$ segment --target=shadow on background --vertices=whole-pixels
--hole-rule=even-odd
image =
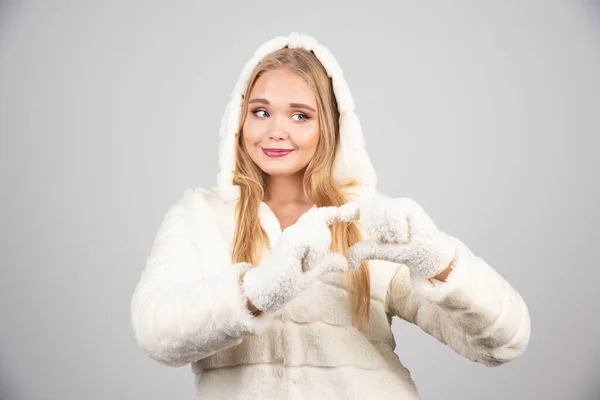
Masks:
[[[593,349],[595,353],[595,357],[592,357],[592,362],[588,363],[587,372],[582,378],[582,395],[581,400],[600,400],[600,378],[598,372],[598,365],[600,365],[600,347]]]
[[[12,381],[8,372],[8,367],[1,362],[2,358],[0,358],[0,400],[25,400],[17,393],[16,386]]]

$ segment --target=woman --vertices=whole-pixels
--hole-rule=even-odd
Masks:
[[[153,360],[172,366],[192,365],[199,399],[305,399],[419,399],[412,377],[396,355],[390,320],[394,315],[416,325],[464,357],[491,367],[516,359],[528,346],[530,327],[528,308],[519,294],[491,267],[457,238],[440,231],[417,203],[407,198],[389,198],[377,191],[375,174],[367,154],[350,92],[333,54],[311,37],[296,33],[265,42],[243,69],[221,124],[220,169],[216,188],[191,188],[169,209],[159,229],[144,272],[132,298],[132,323],[137,341]]]

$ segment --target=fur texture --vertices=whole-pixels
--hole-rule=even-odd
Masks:
[[[168,211],[158,231],[144,272],[134,292],[132,300],[132,321],[135,334],[140,344],[153,359],[171,366],[181,366],[213,354],[216,349],[237,345],[245,335],[261,333],[267,327],[268,316],[254,318],[245,306],[238,282],[240,275],[249,269],[246,263],[231,265],[224,263],[218,252],[221,241],[215,237],[214,224],[210,209],[201,192],[188,189],[182,199]],[[208,259],[218,265],[219,272],[209,277],[209,268],[204,264]],[[206,251],[212,242],[216,244],[211,251]]]
[[[392,317],[398,317],[416,325],[460,355],[490,367],[512,361],[525,351],[531,334],[528,308],[518,292],[481,258],[476,256],[460,241],[440,231],[413,200],[391,200],[376,191],[376,177],[365,149],[365,144],[350,92],[341,70],[332,54],[312,37],[294,33],[286,37],[275,37],[259,47],[240,75],[222,121],[219,166],[216,188],[190,188],[167,212],[159,228],[145,268],[132,296],[131,318],[136,341],[152,359],[169,366],[190,365],[196,376],[198,399],[419,399],[418,392],[409,372],[395,354],[396,341],[391,330]],[[265,202],[260,205],[259,218],[273,249],[255,269],[244,263],[230,264],[237,187],[232,185],[235,139],[243,93],[252,69],[266,54],[287,45],[313,50],[332,78],[340,113],[340,147],[334,166],[335,182],[356,201],[335,209],[314,209],[304,215],[295,226],[282,232],[276,217]],[[371,257],[371,317],[365,330],[359,331],[352,326],[350,305],[342,273],[326,273],[346,268],[346,260],[328,252],[330,236],[326,225],[337,219],[354,219],[360,217],[366,242],[355,246],[349,255],[349,267]],[[426,279],[444,268],[454,256],[454,267],[446,282]],[[254,318],[248,310],[243,292],[268,312]],[[244,292],[238,278],[246,273]],[[355,180],[358,186],[345,186]]]
[[[233,225],[232,209],[222,202],[215,189],[196,188],[188,191],[168,212],[160,228],[145,270],[132,298],[132,320],[138,344],[154,359],[169,366],[191,365],[195,373],[199,398],[221,398],[225,392],[230,399],[264,398],[268,392],[274,394],[270,398],[322,398],[319,394],[328,393],[328,398],[418,399],[418,392],[409,372],[394,353],[396,343],[391,331],[391,317],[396,316],[416,325],[462,356],[487,366],[497,366],[515,359],[526,349],[529,340],[530,324],[528,309],[520,295],[495,270],[457,239],[453,240],[457,249],[454,269],[445,283],[413,275],[405,264],[376,260],[371,261],[371,318],[366,329],[358,332],[352,325],[351,312],[342,274],[324,272],[328,269],[317,260],[327,258],[325,235],[310,245],[318,250],[313,261],[303,263],[308,271],[320,271],[308,278],[302,268],[302,262],[290,263],[290,258],[267,255],[262,266],[250,269],[245,263],[231,265],[224,261],[219,250],[228,242]],[[299,220],[295,228],[282,232],[267,228],[271,242],[277,243],[273,253],[290,254],[292,259],[303,252],[293,243],[309,242],[312,227],[322,230],[329,222],[314,209]],[[276,298],[274,310],[255,318],[247,311],[239,282],[239,274],[262,270],[267,271],[258,280],[255,298]],[[282,261],[281,270],[295,266],[287,281],[297,288],[292,296],[284,290],[274,290],[266,283],[285,273],[278,271],[277,258]],[[265,203],[261,203],[264,224],[276,217]],[[351,212],[353,204],[339,208]],[[374,239],[364,230],[367,240]]]
[[[347,255],[351,268],[357,268],[363,260],[379,259],[397,263],[406,264],[414,275],[425,277],[433,277],[447,268],[451,263],[456,251],[456,244],[452,237],[438,230],[434,222],[414,200],[406,198],[396,198],[392,199],[374,199],[370,201],[363,201],[360,210],[360,220],[371,238],[353,245],[349,250]]]
[[[301,217],[297,223],[284,230],[276,246],[263,264],[257,268],[253,268],[246,273],[244,279],[244,289],[247,296],[258,309],[270,313],[277,311],[284,305],[304,292],[316,279],[325,274],[333,272],[342,272],[348,269],[348,263],[345,257],[338,253],[334,253],[329,250],[332,241],[329,225],[340,220],[340,207],[312,208]]]

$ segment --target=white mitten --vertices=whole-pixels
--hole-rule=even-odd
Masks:
[[[424,277],[432,277],[442,272],[449,266],[455,255],[456,244],[452,237],[437,229],[433,221],[414,200],[406,198],[395,198],[393,199],[379,199],[361,203],[359,211],[361,223],[369,235],[369,239],[355,244],[349,248],[347,255],[350,269],[357,268],[363,260],[378,259],[407,265],[413,275]]]
[[[329,207],[313,208],[302,215],[296,223],[283,231],[276,245],[263,264],[247,271],[243,280],[244,291],[247,297],[257,309],[266,312],[274,312],[306,290],[316,279],[325,274],[333,272],[342,272],[348,270],[348,264],[344,255],[329,251],[332,240],[329,226],[335,222],[350,220],[356,213],[356,206],[346,205],[339,207]]]

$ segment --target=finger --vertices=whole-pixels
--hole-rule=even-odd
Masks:
[[[316,212],[317,217],[327,225],[329,226],[335,223],[340,222],[340,208],[335,206],[329,206],[327,207],[322,207],[317,209]]]
[[[305,218],[316,218],[323,222],[329,226],[335,223],[342,222],[351,222],[360,219],[360,205],[356,202],[350,202],[338,207],[336,206],[328,206],[311,209],[301,217],[307,216]]]
[[[348,259],[349,269],[353,270],[359,267],[364,260],[372,259],[377,255],[378,251],[378,243],[374,240],[370,239],[356,243],[349,248],[347,252],[346,258]]]
[[[369,209],[369,214],[365,219],[369,228],[368,231],[370,235],[379,242],[388,243],[404,243],[408,242],[410,232],[407,215],[407,208],[402,206],[402,202],[397,199],[385,199],[373,203]]]
[[[417,211],[407,216],[407,220],[409,227],[410,231],[415,237],[419,237],[423,235],[428,235],[438,230],[436,225],[432,219],[422,210],[417,210]]]
[[[410,230],[416,234],[427,233],[432,232],[437,230],[436,225],[430,216],[426,213],[421,205],[411,198],[398,198],[394,200],[394,209],[400,211],[406,215],[408,224],[410,225]]]
[[[328,206],[324,207],[314,208],[305,213],[299,218],[298,222],[307,221],[316,221],[325,223],[325,225],[330,225],[338,221],[339,221],[339,208],[334,206]]]
[[[432,260],[430,259],[431,253],[423,247],[412,243],[408,244],[388,243],[379,243],[377,246],[377,250],[371,254],[369,259],[386,261],[398,264],[404,264],[409,266],[413,272],[427,267],[425,266]]]
[[[366,240],[357,243],[349,248],[347,255],[350,269],[358,268],[364,260],[380,260],[398,263],[405,263],[409,260],[419,259],[421,254],[418,254],[418,247],[411,244],[383,243],[379,243],[374,240]]]
[[[339,253],[335,252],[327,252],[318,262],[318,266],[314,268],[307,272],[307,275],[309,275],[310,279],[316,279],[321,276],[329,273],[338,272],[344,272],[348,270],[348,262],[345,256]]]
[[[298,222],[306,220],[324,220],[329,217],[337,213],[337,207],[329,206],[325,207],[318,207],[312,208],[300,216]]]
[[[418,256],[417,252],[418,246],[411,244],[385,243],[377,244],[377,249],[370,256],[374,259],[387,261],[397,263],[405,263],[409,260],[414,260]]]
[[[351,222],[356,221],[360,219],[361,211],[361,205],[357,202],[349,202],[339,207],[339,222]]]

